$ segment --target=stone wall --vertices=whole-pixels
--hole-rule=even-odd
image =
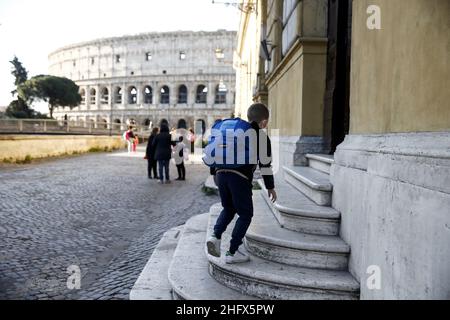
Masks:
[[[361,282],[361,299],[450,299],[450,186],[449,182],[450,172],[450,133],[411,133],[407,134],[375,135],[350,135],[338,148],[331,174],[333,186],[333,207],[340,211],[342,216],[341,237],[351,246],[350,271]],[[372,273],[370,266],[376,266],[380,272],[380,288],[371,288],[366,285]]]
[[[6,135],[0,137],[0,161],[14,162],[23,160],[28,156],[34,159],[51,157],[63,155],[69,155],[75,153],[83,153],[92,150],[103,150],[106,148],[109,150],[121,148],[125,146],[122,137],[96,136],[76,136],[54,135]]]

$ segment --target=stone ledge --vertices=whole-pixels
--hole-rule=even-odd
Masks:
[[[10,161],[21,160],[28,156],[34,159],[46,158],[75,153],[82,153],[87,152],[92,149],[101,150],[106,148],[110,149],[118,149],[126,146],[121,137],[97,136],[56,136],[24,136],[17,139],[4,140],[0,140],[0,161],[7,159]]]
[[[183,231],[184,227],[176,227],[165,233],[142,272],[137,280],[130,293],[130,300],[172,300],[172,289],[168,280],[167,276],[170,263],[180,238],[180,233]]]
[[[448,182],[450,178],[450,133],[419,133],[379,135],[348,135],[344,142],[339,146],[335,155],[335,166],[338,166],[362,170],[372,175],[410,184],[449,194],[450,186]]]
[[[288,230],[281,228],[264,200],[261,194],[255,194],[253,202],[254,202],[255,215],[246,236],[246,244],[249,251],[253,254],[265,259],[290,265],[302,267],[335,270],[347,270],[348,264],[348,256],[350,252],[350,247],[343,240],[336,236],[332,236],[312,235]]]
[[[278,199],[276,203],[272,203],[268,198],[267,191],[261,181],[260,185],[263,191],[262,196],[272,211],[282,227],[291,230],[310,234],[327,235],[337,235],[339,230],[340,213],[331,207],[319,206],[288,183],[277,183],[276,189],[278,194]]]
[[[320,206],[331,206],[332,188],[333,190],[329,175],[309,167],[305,167],[283,166],[285,181],[289,183],[306,196]]]

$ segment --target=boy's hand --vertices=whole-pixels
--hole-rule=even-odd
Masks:
[[[273,189],[269,190],[268,191],[269,200],[270,198],[272,202],[276,202],[277,200],[277,194],[275,190]]]

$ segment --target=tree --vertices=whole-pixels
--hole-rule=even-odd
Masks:
[[[13,66],[14,67],[11,73],[15,78],[15,80],[14,84],[16,88],[12,93],[14,96],[17,92],[17,87],[22,84],[28,80],[28,73],[27,71],[17,57],[18,56],[14,56],[14,59],[10,62]]]
[[[5,114],[7,117],[18,118],[31,118],[34,114],[34,110],[30,108],[27,104],[22,98],[18,97],[17,99],[12,101],[6,109]],[[28,77],[28,73],[22,64],[15,55],[14,58],[10,63],[14,66],[11,72],[15,79],[14,84],[16,89],[11,92],[14,97],[17,93],[17,87],[27,81]]]
[[[26,101],[31,103],[35,100],[42,100],[49,103],[50,118],[52,118],[54,109],[59,106],[77,107],[81,101],[81,96],[79,93],[79,88],[72,80],[65,78],[47,75],[39,75],[28,80],[18,87],[18,91],[19,97]]]
[[[29,107],[23,99],[19,98],[19,99],[14,100],[10,103],[5,112],[5,115],[8,117],[25,119],[34,117],[33,116],[33,110],[29,108]]]

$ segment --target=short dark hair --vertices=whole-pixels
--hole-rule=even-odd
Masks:
[[[266,105],[265,105],[261,103],[256,103],[252,105],[251,105],[247,113],[247,117],[250,123],[251,122],[255,122],[259,123],[264,120],[268,120],[270,115],[269,110]]]

